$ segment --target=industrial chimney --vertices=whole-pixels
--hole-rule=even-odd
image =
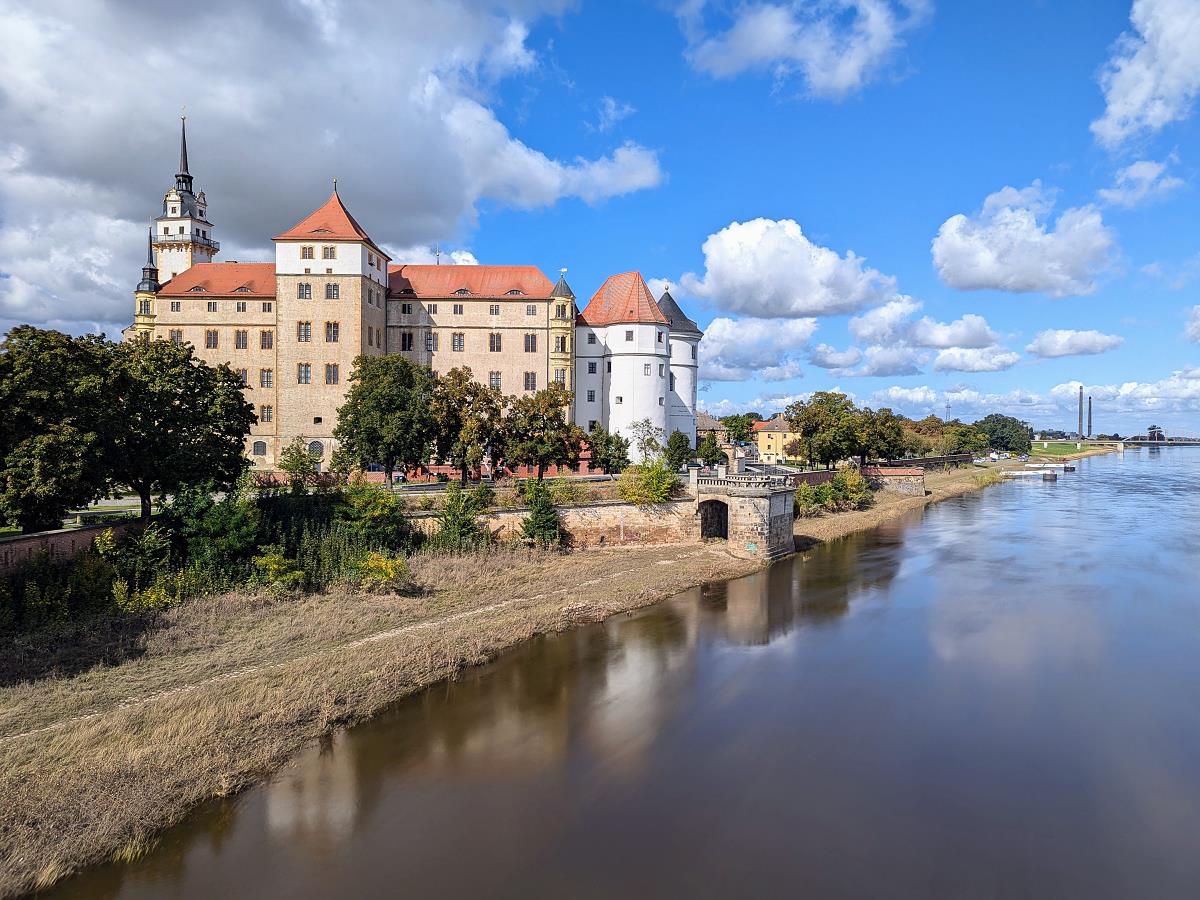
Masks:
[[[1091,396],[1088,397],[1087,418],[1087,437],[1091,438],[1093,435],[1092,400]]]
[[[1084,398],[1084,391],[1082,383],[1079,388],[1078,407],[1078,427],[1077,434],[1081,437],[1083,437],[1084,417],[1084,410],[1083,406]]]

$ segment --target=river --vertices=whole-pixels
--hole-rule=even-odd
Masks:
[[[1171,449],[1085,459],[1055,483],[1011,483],[937,504],[869,532],[820,546],[758,574],[693,590],[646,609],[563,634],[539,638],[303,753],[269,782],[229,800],[206,804],[135,864],[101,866],[64,883],[53,896],[74,898],[561,897],[1195,897],[1200,890],[1200,451]]]

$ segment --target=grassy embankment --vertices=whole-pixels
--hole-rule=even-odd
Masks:
[[[1044,448],[1040,442],[1034,442],[1030,454],[1031,458],[1050,459],[1059,461],[1070,460],[1116,452],[1116,447],[1092,447],[1085,449],[1079,449],[1075,442],[1049,442]]]
[[[4,654],[0,674],[0,897],[44,886],[89,863],[137,856],[151,846],[157,833],[202,800],[240,790],[276,769],[295,751],[331,729],[363,720],[393,702],[538,633],[559,630],[651,603],[700,583],[749,573],[761,564],[733,557],[719,544],[579,551],[567,554],[504,550],[466,557],[417,556],[412,569],[422,592],[410,598],[341,592],[287,599],[238,595],[201,598],[168,610],[139,633],[95,631],[90,645],[71,649],[27,643]],[[978,488],[996,472],[967,469],[929,475],[925,498],[880,493],[871,509],[797,521],[796,536],[799,547],[862,530],[931,502]],[[25,681],[38,667],[56,666],[82,674]],[[86,667],[88,658],[106,658],[110,665]]]

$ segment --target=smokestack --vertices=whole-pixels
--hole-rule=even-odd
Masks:
[[[1088,398],[1087,427],[1087,437],[1091,438],[1093,434],[1092,402],[1092,398],[1090,395]]]
[[[1077,434],[1083,437],[1084,415],[1083,408],[1084,394],[1084,390],[1081,384],[1079,388],[1078,407],[1078,425]]]

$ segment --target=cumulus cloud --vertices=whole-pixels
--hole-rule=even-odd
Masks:
[[[385,244],[381,247],[390,255],[394,264],[426,265],[439,263],[457,265],[478,265],[479,261],[472,252],[464,249],[440,249],[440,257],[437,248],[427,245],[414,245],[406,247],[396,247]]]
[[[797,393],[770,393],[760,394],[752,398],[741,400],[728,398],[717,400],[701,399],[698,404],[703,411],[717,418],[725,416],[755,411],[767,417],[785,410],[790,405],[797,402],[806,402],[810,400],[814,392],[801,392]],[[856,403],[858,399],[855,394],[836,386],[829,389],[830,392],[843,394]]]
[[[1095,292],[1095,277],[1109,265],[1116,246],[1115,234],[1103,223],[1099,210],[1091,205],[1066,209],[1050,229],[1046,220],[1054,204],[1054,195],[1037,181],[1023,190],[1007,187],[986,197],[980,212],[972,216],[957,214],[944,222],[932,244],[933,261],[940,277],[949,286],[963,290],[998,290],[1018,293],[1039,291],[1056,298]]]
[[[933,368],[938,371],[954,371],[978,373],[1003,371],[1013,367],[1020,361],[1020,355],[1003,347],[974,348],[954,347],[940,350],[934,360]]]
[[[878,344],[891,343],[902,343],[925,348],[944,348],[957,347],[980,348],[994,344],[999,338],[982,316],[971,313],[949,323],[939,322],[927,316],[913,322],[911,318],[923,305],[909,296],[900,295],[896,299],[850,319],[847,330],[859,341]]]
[[[839,370],[839,374],[876,377],[915,375],[920,373],[920,368],[927,360],[927,356],[914,348],[901,345],[895,346],[868,346],[863,353],[863,365],[856,370]]]
[[[699,379],[713,381],[742,381],[752,378],[768,381],[780,381],[802,376],[800,356],[817,328],[817,319],[765,319],[747,318],[735,319],[720,317],[709,323],[699,347]]]
[[[734,222],[708,237],[702,246],[706,266],[703,278],[689,272],[680,279],[682,289],[726,311],[760,317],[821,316],[851,312],[886,301],[895,294],[895,280],[865,265],[865,260],[850,251],[843,255],[809,241],[796,221],[760,218],[745,222]]]
[[[1185,184],[1182,178],[1167,174],[1168,165],[1172,160],[1163,161],[1141,160],[1119,170],[1116,174],[1113,187],[1098,190],[1098,194],[1105,202],[1122,207],[1131,208],[1153,200],[1165,197]]]
[[[853,366],[860,362],[863,355],[860,349],[856,347],[850,347],[842,352],[827,344],[822,343],[813,348],[809,355],[809,360],[812,364],[821,368],[832,369],[845,369]]]
[[[937,392],[927,386],[912,387],[893,386],[873,392],[871,400],[879,406],[902,407],[933,407],[937,402]]]
[[[927,21],[932,10],[931,0],[832,0],[818,4],[806,2],[751,2],[735,6],[726,14],[727,7],[698,0],[688,0],[679,7],[679,17],[689,41],[688,58],[694,67],[717,78],[730,77],[746,71],[767,71],[780,81],[798,76],[810,96],[837,100],[858,91],[882,73],[903,45],[903,35]]]
[[[1091,131],[1102,144],[1114,146],[1140,135],[1156,133],[1168,124],[1187,118],[1200,87],[1200,7],[1192,0],[1134,0],[1130,16],[1133,29],[1120,37],[1099,77],[1106,103],[1103,115],[1091,123]]]
[[[1105,334],[1095,330],[1050,329],[1039,332],[1025,349],[1033,355],[1044,358],[1056,358],[1070,356],[1099,354],[1120,346],[1124,341],[1124,337]]]
[[[191,172],[207,195],[222,258],[269,259],[269,236],[293,224],[323,201],[336,174],[344,200],[377,241],[400,247],[452,238],[474,219],[481,200],[532,209],[572,196],[590,204],[660,184],[663,176],[655,151],[627,141],[594,158],[554,158],[514,137],[495,114],[490,96],[499,79],[525,77],[540,64],[528,41],[528,23],[563,10],[565,0],[432,0],[383,15],[366,0],[319,2],[213,0],[187,24],[188,46],[204,48],[204,76],[180,62],[179,18],[164,6],[116,16],[113,4],[93,0],[0,0],[7,50],[0,58],[0,168],[0,316],[30,321],[128,322],[147,220],[156,214],[175,173],[179,103],[187,103]]]

